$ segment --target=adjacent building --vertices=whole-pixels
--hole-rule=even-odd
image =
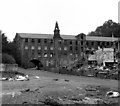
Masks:
[[[82,33],[77,35],[64,35],[60,34],[60,30],[57,22],[56,21],[54,32],[54,34],[41,34],[23,33],[16,33],[15,39],[13,39],[17,42],[18,48],[20,51],[21,65],[23,65],[27,67],[29,64],[30,60],[35,58],[41,61],[44,67],[57,67],[63,65],[68,65],[73,63],[74,61],[79,60],[86,60],[87,58],[88,53],[91,53],[88,51],[93,51],[98,49],[99,47],[104,48],[115,48],[115,51],[117,51],[119,46],[118,39],[119,38],[109,37],[102,37],[88,36]]]

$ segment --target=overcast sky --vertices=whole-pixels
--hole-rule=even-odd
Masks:
[[[115,22],[118,22],[118,1],[120,0],[0,0],[0,30],[3,30],[1,31],[7,34],[8,39],[12,40],[15,36],[16,33],[40,33],[53,34],[56,20],[57,21],[60,28],[60,32],[61,34],[72,35],[76,35],[80,33],[84,33],[87,34],[92,31],[93,31],[99,26],[110,19],[111,19]]]

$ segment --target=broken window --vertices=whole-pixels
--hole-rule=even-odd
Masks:
[[[51,47],[50,46],[50,50],[53,50],[55,48]]]
[[[47,53],[44,53],[44,57],[47,57],[48,56]]]
[[[28,50],[28,46],[25,46],[25,50]]]
[[[42,40],[38,39],[38,43],[42,42],[40,41]]]
[[[41,46],[38,46],[38,50],[41,50]]]
[[[44,50],[47,50],[47,46],[46,47],[45,45]]]
[[[31,46],[31,49],[34,50],[36,48],[33,46]]]
[[[67,50],[67,47],[64,47],[64,50]]]
[[[28,38],[25,38],[25,42],[28,42]]]

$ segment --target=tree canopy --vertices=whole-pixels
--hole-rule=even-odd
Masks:
[[[2,63],[7,64],[15,64],[16,62],[14,58],[12,58],[14,57],[8,54],[4,53],[2,55]]]
[[[15,41],[10,42],[7,40],[7,36],[4,33],[2,33],[2,54],[5,54],[5,55],[2,55],[2,60],[4,60],[6,64],[7,63],[7,61],[9,61],[9,59],[11,59],[11,61],[14,61],[14,62],[12,62],[13,64],[16,61],[17,64],[20,64],[20,52],[19,52],[17,43]],[[7,59],[6,57],[8,57],[8,60]],[[3,56],[5,57],[3,58]],[[14,60],[16,60],[14,61]],[[5,60],[6,59],[6,60]]]
[[[115,37],[120,37],[120,23],[113,22],[112,20],[107,20],[109,21],[105,21],[105,24],[104,22],[102,26],[98,26],[95,31],[92,31],[87,35],[92,36],[97,36],[108,37],[112,37],[112,33],[114,36]]]

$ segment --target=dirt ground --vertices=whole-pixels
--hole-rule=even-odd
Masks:
[[[107,104],[118,103],[120,98],[111,98],[105,95],[109,90],[118,91],[118,82],[117,80],[103,79],[99,79],[88,77],[75,76],[69,75],[65,75],[44,71],[28,69],[27,70],[21,69],[18,70],[21,72],[23,72],[29,75],[30,79],[29,81],[2,81],[2,84],[0,85],[2,89],[2,92],[0,92],[0,97],[2,100],[2,104],[39,104],[59,106],[63,104]],[[39,78],[34,77],[36,76],[39,76]],[[115,105],[117,106],[119,104]]]

